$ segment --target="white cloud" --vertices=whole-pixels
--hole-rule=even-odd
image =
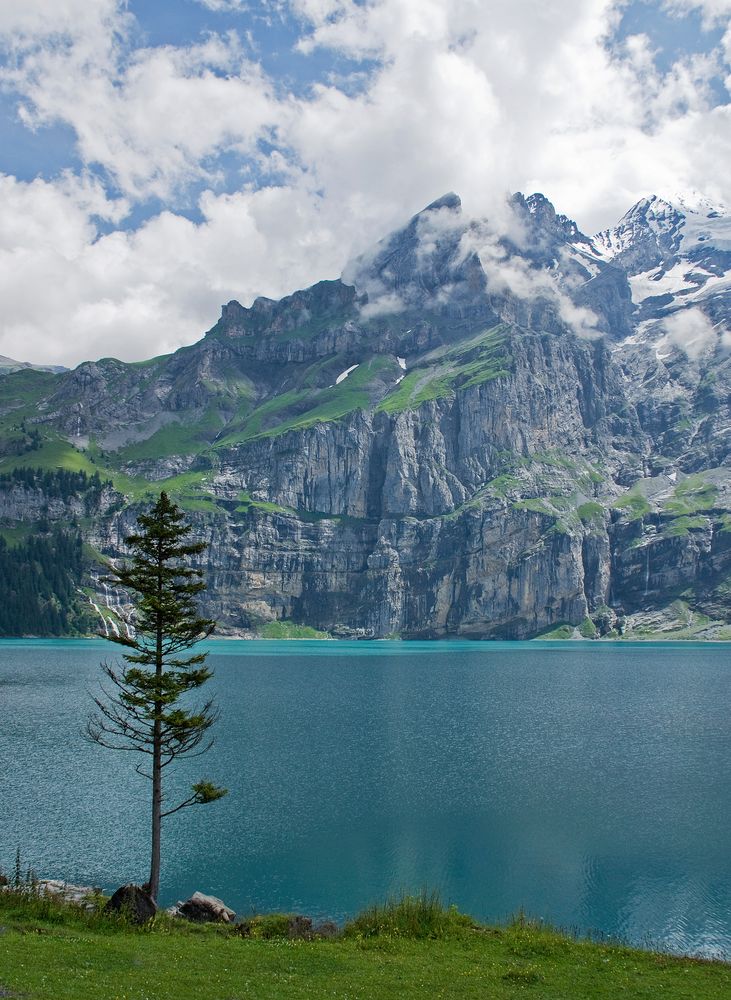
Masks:
[[[677,311],[662,321],[666,335],[662,343],[678,347],[691,358],[696,358],[706,351],[720,346],[726,350],[731,349],[731,331],[714,327],[700,308],[695,307]]]
[[[98,238],[88,212],[113,218],[123,209],[117,202],[107,203],[98,187],[90,182],[75,185],[71,179],[25,184],[0,176],[0,299],[3,303],[0,353],[23,360],[68,364],[108,355],[133,360],[163,353],[195,340],[216,321],[221,304],[235,297],[248,302],[261,293],[275,298],[324,276],[335,277],[340,270],[339,249],[344,232],[333,229],[306,187],[269,188],[218,197],[209,192],[201,200],[202,222],[198,224],[166,211],[132,232],[116,231]]]
[[[590,232],[617,218],[638,198],[662,185],[678,189],[710,183],[729,186],[719,159],[714,170],[697,144],[696,127],[712,116],[709,78],[718,71],[717,56],[687,57],[664,75],[657,70],[645,39],[632,39],[623,47],[611,49],[606,44],[618,22],[619,5],[602,0],[569,0],[554,6],[533,0],[485,5],[466,0],[377,0],[360,6],[345,0],[298,0],[296,7],[312,26],[303,48],[328,47],[350,56],[377,56],[383,61],[365,93],[350,98],[334,87],[319,89],[303,108],[288,137],[332,196],[407,200],[409,210],[452,188],[473,211],[496,211],[508,190],[542,190]],[[715,142],[731,154],[731,131],[722,127]]]
[[[118,4],[92,0],[91,9],[98,14],[75,21],[71,15],[51,21],[51,31],[12,35],[12,23],[6,27],[10,56],[0,74],[0,84],[19,95],[18,117],[31,129],[60,122],[72,127],[76,135],[79,155],[86,164],[101,165],[125,195],[142,200],[152,196],[167,200],[192,180],[216,181],[216,157],[232,149],[243,158],[255,156],[259,138],[272,135],[287,112],[288,102],[274,100],[270,84],[257,64],[247,58],[237,34],[211,35],[201,42],[187,47],[164,46],[129,49],[129,18]]]
[[[101,38],[107,38],[109,28],[119,30],[131,21],[124,9],[125,5],[118,0],[54,0],[53,4],[45,0],[24,0],[20,2],[9,1],[0,5],[0,33],[20,47],[25,47],[29,44],[37,45],[42,40],[54,36],[70,38],[96,34]]]
[[[463,238],[461,249],[463,255],[476,251],[486,275],[488,292],[526,302],[542,299],[551,305],[560,319],[579,337],[592,339],[600,335],[598,316],[589,308],[575,304],[565,288],[559,284],[556,272],[546,268],[533,266],[525,258],[511,254],[500,241],[501,233],[485,225],[469,229]],[[515,218],[511,226],[511,236],[520,241],[519,219]]]
[[[705,27],[712,27],[720,20],[727,19],[731,14],[731,0],[663,0],[662,6],[672,14],[683,16],[693,11],[701,11]]]
[[[219,12],[244,11],[249,9],[251,5],[245,0],[196,0],[196,2],[208,9],[215,12]]]
[[[83,163],[101,166],[125,199],[111,199],[97,181],[68,178],[15,187],[0,203],[0,231],[21,242],[4,250],[2,284],[11,304],[0,320],[0,352],[40,360],[76,360],[104,352],[139,358],[189,342],[214,321],[221,301],[234,296],[246,303],[257,293],[279,295],[340,271],[344,263],[446,190],[459,192],[468,214],[489,214],[497,230],[510,224],[503,197],[512,190],[542,191],[588,233],[614,223],[635,200],[653,191],[700,189],[715,201],[731,203],[731,109],[714,105],[713,81],[731,70],[731,28],[718,51],[686,56],[662,74],[646,36],[611,42],[621,14],[622,0],[497,0],[489,5],[475,0],[290,0],[303,28],[300,49],[371,59],[355,91],[323,76],[308,95],[296,97],[268,78],[237,35],[210,35],[189,46],[139,47],[133,18],[121,0],[28,0],[0,5],[0,28],[6,59],[0,83],[19,102],[21,119],[35,130],[57,121],[73,128]],[[197,225],[166,211],[134,231],[97,236],[94,214],[116,223],[134,202],[157,195],[174,208],[192,181],[210,187],[199,199],[204,220]],[[248,186],[232,195],[216,193],[224,153],[236,160],[245,181],[278,174],[281,188]],[[718,24],[730,5],[722,0],[672,0],[677,13],[697,7]],[[561,307],[576,327],[591,334],[593,317],[571,313],[566,300]],[[244,7],[235,0],[198,0],[212,11]],[[515,295],[534,278],[514,273]]]

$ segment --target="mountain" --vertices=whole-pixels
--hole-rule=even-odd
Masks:
[[[731,221],[723,209],[648,198],[635,205],[613,230],[586,237],[541,194],[513,196],[501,226],[465,215],[458,197],[448,193],[348,266],[340,280],[324,281],[277,301],[258,297],[248,309],[234,300],[198,344],[134,365],[106,358],[60,374],[25,369],[0,379],[0,529],[11,539],[39,524],[76,523],[99,560],[123,555],[123,538],[154,491],[165,488],[189,513],[206,549],[207,613],[230,633],[299,634],[304,625],[341,637],[530,637],[545,633],[731,637],[731,303],[728,298]],[[118,612],[123,596],[107,591],[93,562],[80,588],[111,630],[125,627]],[[57,468],[100,474],[70,495],[50,495],[48,473]]]
[[[23,369],[33,369],[58,373],[68,370],[62,366],[48,366],[36,365],[26,362],[19,362],[6,356],[0,355],[0,376]]]
[[[675,199],[674,204],[654,196],[637,203],[623,218],[615,229],[598,234],[594,242],[595,251],[602,258],[623,268],[628,274],[634,301],[638,307],[637,322],[650,325],[680,309],[700,308],[716,330],[716,337],[728,346],[728,318],[731,305],[731,218],[725,210],[698,196],[692,199]]]

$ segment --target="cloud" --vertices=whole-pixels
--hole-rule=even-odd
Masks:
[[[679,348],[689,357],[695,359],[705,352],[720,347],[725,350],[731,350],[731,331],[716,328],[700,308],[694,307],[677,311],[663,320],[662,325],[666,334],[662,344],[667,344]]]
[[[0,297],[3,302],[1,352],[21,360],[68,364],[110,355],[129,361],[167,352],[194,341],[215,322],[222,304],[235,297],[248,302],[261,293],[275,298],[324,276],[335,277],[340,271],[339,244],[343,232],[333,229],[306,187],[270,187],[228,195],[205,194],[199,203],[203,221],[197,224],[170,212],[161,213],[134,231],[116,231],[99,236],[90,214],[114,219],[127,209],[123,202],[107,200],[97,182],[64,178],[56,182],[23,183],[0,175]]]
[[[716,144],[731,154],[731,131],[726,113],[713,115],[713,80],[721,71],[720,52],[682,58],[665,74],[658,70],[646,39],[640,36],[618,43],[614,37],[621,6],[600,0],[571,0],[551,6],[531,0],[483,5],[457,0],[448,6],[437,0],[382,0],[360,5],[341,0],[301,0],[295,5],[311,26],[300,46],[308,52],[321,47],[353,58],[371,57],[380,61],[365,91],[349,97],[336,87],[319,87],[303,107],[288,136],[293,147],[334,197],[404,199],[414,209],[446,190],[456,189],[471,212],[498,212],[507,190],[542,190],[588,232],[614,222],[634,201],[657,188],[730,187],[719,164],[713,169],[697,141],[697,130],[716,116]]]
[[[497,231],[488,225],[470,227],[462,239],[461,250],[463,257],[473,252],[477,253],[486,276],[488,292],[507,299],[515,299],[525,302],[543,300],[552,306],[558,316],[578,337],[593,339],[600,335],[599,320],[593,311],[572,301],[568,290],[561,285],[556,271],[544,267],[531,265],[529,260],[511,253],[504,243],[505,227],[501,227],[502,231]],[[522,235],[520,221],[516,218],[512,228],[511,238],[518,244]]]
[[[52,4],[44,0],[25,0],[21,3],[12,1],[0,4],[0,35],[12,41],[6,43],[7,47],[24,49],[30,47],[36,47],[45,40],[54,36],[59,40],[94,35],[99,39],[107,39],[110,27],[113,31],[125,30],[133,21],[124,9],[125,5],[116,0],[55,0]]]
[[[394,292],[378,291],[371,290],[368,301],[360,307],[360,313],[363,319],[370,319],[385,315],[393,315],[402,312],[407,308],[407,304]]]
[[[200,5],[214,12],[230,12],[245,11],[249,9],[251,5],[245,0],[194,0]]]
[[[71,10],[64,9],[66,17],[51,20],[50,30],[21,33],[13,38],[5,68],[0,69],[0,84],[19,95],[18,116],[31,130],[59,122],[71,127],[76,135],[78,153],[84,163],[102,167],[112,181],[127,196],[141,201],[153,196],[168,201],[193,181],[216,182],[216,159],[224,153],[234,151],[246,166],[246,158],[256,158],[258,140],[272,137],[287,112],[289,102],[275,100],[271,86],[258,64],[247,58],[243,45],[235,31],[224,35],[209,34],[202,42],[184,47],[130,48],[131,21],[119,4],[98,1],[89,5],[96,15],[74,21],[75,0],[68,0]],[[10,38],[11,24],[5,30]]]
[[[670,13],[682,17],[693,11],[699,11],[703,18],[704,27],[709,28],[713,26],[719,21],[731,17],[731,0],[663,0],[662,7]]]
[[[287,8],[273,0],[265,8],[290,13],[301,27],[298,60],[311,53],[312,88],[295,94],[268,77],[246,41],[234,34],[207,34],[193,44],[146,46],[128,6],[119,0],[30,0],[0,5],[1,87],[16,102],[19,119],[42,136],[44,126],[58,122],[73,128],[84,172],[74,189],[68,175],[24,186],[18,182],[0,206],[0,232],[15,233],[25,213],[29,233],[4,256],[3,284],[12,304],[0,320],[0,352],[39,359],[75,361],[104,352],[139,358],[188,343],[214,322],[220,303],[234,296],[247,304],[255,294],[281,295],[326,276],[336,276],[348,261],[443,192],[457,190],[469,215],[488,216],[496,233],[512,225],[504,197],[513,190],[542,191],[586,233],[614,224],[633,202],[654,191],[700,189],[715,201],[731,203],[731,107],[717,102],[721,79],[731,75],[731,29],[717,50],[688,54],[662,73],[646,36],[617,37],[623,4],[620,0],[499,0],[489,5],[470,0],[292,0]],[[120,227],[127,211],[155,196],[169,208],[135,228],[100,234],[98,217]],[[593,317],[573,312],[566,290],[545,287],[572,326],[591,334]],[[672,2],[677,15],[696,8],[717,25],[729,6],[720,0]],[[511,279],[515,296],[535,290],[536,274],[511,273],[505,261],[492,280]],[[328,75],[331,59],[360,73],[357,82]],[[199,0],[200,11],[244,8],[233,0]],[[195,199],[203,220],[196,224],[174,213]],[[239,173],[239,190],[226,193],[223,179]],[[43,310],[33,284],[53,301]]]

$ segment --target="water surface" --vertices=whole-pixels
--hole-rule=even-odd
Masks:
[[[164,822],[162,900],[165,904],[199,889],[221,896],[240,913],[284,909],[342,920],[367,904],[400,890],[439,889],[444,899],[481,919],[503,919],[520,909],[554,923],[681,951],[731,957],[731,743],[729,725],[731,662],[728,646],[699,644],[218,642],[209,643],[221,718],[216,727],[216,746],[207,756],[180,767],[170,787],[170,802],[191,781],[206,776],[229,787],[229,797],[211,806],[187,809]],[[17,844],[40,873],[109,887],[147,877],[149,784],[134,774],[132,756],[85,744],[80,734],[101,677],[99,660],[116,656],[116,647],[102,641],[0,641],[0,865],[11,866]]]

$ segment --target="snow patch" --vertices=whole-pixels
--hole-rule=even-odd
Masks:
[[[335,385],[338,385],[346,379],[353,371],[359,367],[359,364],[356,364],[343,371],[336,379]]]
[[[406,359],[401,357],[397,357],[397,361],[400,367],[405,371],[407,366],[406,363]]]
[[[687,274],[698,270],[686,261],[682,261],[665,272],[657,268],[635,275],[628,276],[633,302],[639,304],[649,297],[667,294],[676,295],[680,292],[693,290],[697,289],[697,284],[688,281]]]

